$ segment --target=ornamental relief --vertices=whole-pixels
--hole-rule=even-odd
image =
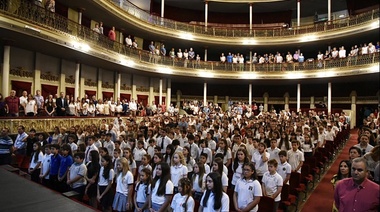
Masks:
[[[40,78],[44,80],[51,81],[59,81],[59,77],[57,76],[52,75],[51,72],[47,72],[45,73],[41,73],[41,74]]]
[[[137,86],[136,91],[143,92],[149,92],[149,88],[146,88],[142,86],[139,87],[138,88]]]
[[[125,84],[124,84],[120,86],[120,89],[123,90],[132,90],[130,86],[128,86]]]
[[[92,87],[97,87],[97,82],[95,82],[90,79],[86,79],[84,83],[84,85]]]
[[[73,75],[71,75],[65,78],[65,83],[71,84],[75,84],[75,79]]]
[[[102,88],[110,89],[114,89],[114,85],[113,84],[109,84],[109,82],[104,82],[106,83],[102,83]]]
[[[34,72],[30,71],[23,70],[23,67],[15,67],[17,68],[12,68],[10,71],[10,75],[22,77],[27,78],[33,78],[33,73]]]

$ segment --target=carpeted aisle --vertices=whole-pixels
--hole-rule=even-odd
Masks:
[[[301,211],[322,212],[327,212],[332,210],[334,192],[332,184],[330,182],[334,174],[338,173],[338,167],[341,160],[349,159],[349,148],[357,143],[357,139],[358,137],[357,132],[359,132],[355,129],[350,131],[350,137],[342,151],[320,182],[312,193],[309,197],[301,210]]]

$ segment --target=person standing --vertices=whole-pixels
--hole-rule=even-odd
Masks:
[[[368,172],[366,161],[364,158],[360,157],[361,158],[356,158],[352,161],[351,172],[352,177],[341,180],[337,183],[334,195],[335,205],[339,212],[348,211],[364,212],[378,211],[379,205],[380,194],[380,190],[379,185],[371,181],[367,178]]]
[[[34,98],[37,104],[37,113],[40,117],[43,114],[44,110],[44,98],[41,94],[41,90],[37,90],[36,92],[36,96],[35,94]]]
[[[25,130],[24,126],[20,125],[19,127],[18,125],[18,134],[15,141],[14,146],[14,152],[16,155],[18,166],[21,167],[21,166],[24,162],[25,159],[26,161],[26,150],[28,134],[25,131]]]
[[[3,128],[1,132],[0,139],[0,165],[10,165],[11,161],[11,155],[12,151],[13,141],[8,135],[9,133],[9,129],[7,128]]]
[[[5,103],[8,107],[7,114],[8,112],[8,116],[14,117],[18,117],[19,115],[20,100],[19,99],[16,95],[16,91],[15,90],[11,90],[10,94],[11,95],[5,98]]]
[[[56,108],[57,116],[65,116],[66,114],[66,108],[68,108],[68,103],[64,96],[64,94],[62,91],[60,94],[60,97],[56,99]]]

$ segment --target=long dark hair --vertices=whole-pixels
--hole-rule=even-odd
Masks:
[[[154,156],[156,156],[161,159],[161,163],[163,159],[163,156],[161,152],[157,152],[155,153],[154,154],[154,155],[151,161],[152,167],[152,169],[153,171],[158,164],[155,164],[154,161]]]
[[[213,188],[211,192],[208,188],[204,196],[202,205],[205,207],[207,207],[207,203],[210,195],[212,191],[215,194],[214,195],[214,210],[217,210],[221,208],[222,204],[221,200],[223,195],[223,188],[220,174],[216,172],[212,172],[208,174],[207,177],[209,177],[212,179],[214,187]]]
[[[252,162],[247,162],[249,163],[244,164],[244,166],[248,166],[252,169],[253,173],[251,177],[251,180],[256,180],[257,179],[257,175],[256,171],[255,166]]]
[[[343,178],[342,174],[340,170],[340,165],[341,167],[342,163],[346,163],[348,167],[348,177],[351,177],[351,161],[347,160],[343,160],[339,163],[338,172],[336,178],[336,180],[342,180]]]
[[[186,164],[188,164],[189,163],[191,158],[191,154],[189,146],[184,146],[183,148],[187,150],[188,153],[186,157]]]
[[[248,155],[248,153],[246,149],[244,148],[239,148],[236,153],[236,158],[235,156],[233,167],[233,171],[236,172],[236,168],[237,169],[239,165],[239,161],[238,156],[237,157],[238,152],[243,152],[243,153],[245,156],[243,163],[243,165],[249,162]]]
[[[32,162],[37,163],[39,159],[39,154],[41,151],[41,144],[40,142],[36,142],[32,145],[34,145],[34,144],[38,146],[37,150],[33,152],[33,154],[32,159],[33,157],[34,155],[34,161]]]
[[[160,183],[158,188],[157,193],[158,196],[162,196],[165,195],[166,185],[167,181],[170,180],[171,175],[170,172],[170,166],[165,162],[161,162],[161,163],[157,165],[160,165],[161,167],[162,172],[161,176],[155,176],[152,183],[152,188],[154,188],[158,180],[160,180]]]
[[[151,170],[147,168],[143,168],[140,172],[142,172],[146,174],[147,176],[147,181],[145,182],[140,181],[140,178],[139,180],[138,178],[139,182],[137,183],[136,190],[137,191],[139,190],[139,186],[142,184],[146,185],[145,190],[145,194],[147,195],[149,194],[148,187],[149,189],[149,185],[152,180],[152,174]]]
[[[107,166],[104,167],[103,174],[102,176],[107,180],[108,180],[110,176],[109,175],[110,170],[112,169],[112,165],[113,165],[111,156],[107,155],[106,154],[103,158],[102,156],[102,159],[108,162]]]
[[[223,163],[223,159],[219,158],[215,158],[213,163],[216,163],[218,167],[218,170],[215,172],[218,172],[222,177],[224,165]]]
[[[285,141],[285,146],[286,150],[290,150],[289,139],[289,135],[285,132],[283,132],[280,136],[280,141],[278,147],[278,148],[282,149],[281,148]],[[285,134],[285,138],[282,138],[282,134]]]
[[[203,185],[203,177],[205,173],[205,167],[203,163],[199,162],[197,163],[199,170],[199,172],[198,173],[194,173],[192,177],[192,179],[193,183],[196,177],[197,174],[198,176],[198,184],[201,189]]]
[[[172,144],[168,144],[170,145],[167,145],[166,149],[170,148],[168,149],[170,149],[170,154],[166,153],[165,152],[164,160],[165,162],[168,161],[168,157],[169,157],[171,162],[171,159],[175,151],[174,146]]]

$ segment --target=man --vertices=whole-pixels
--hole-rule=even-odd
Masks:
[[[68,103],[67,100],[66,100],[63,92],[60,92],[60,97],[56,99],[56,103],[57,109],[56,107],[57,115],[58,116],[65,116],[66,114],[66,108],[68,107]]]
[[[155,53],[155,48],[154,43],[152,40],[149,46],[149,62],[153,62],[153,57]]]
[[[162,57],[162,62],[166,61],[165,60],[166,54],[166,49],[163,43],[161,46],[160,53]]]
[[[22,93],[22,96],[19,97],[20,105],[19,112],[19,116],[24,116],[25,114],[25,109],[28,102],[28,95],[27,91],[24,90]]]
[[[379,206],[380,192],[379,185],[371,181],[367,178],[368,174],[367,166],[366,161],[363,157],[353,159],[351,170],[351,178],[347,178],[342,180],[337,183],[334,195],[335,205],[337,209],[341,212],[349,211],[362,212],[374,212],[378,211]]]
[[[157,146],[161,147],[161,153],[164,154],[166,153],[166,149],[167,145],[171,144],[172,142],[172,141],[167,135],[167,129],[164,128],[160,130],[160,136],[156,138],[157,142]]]
[[[21,167],[26,161],[23,160],[27,160],[26,155],[26,150],[28,134],[25,131],[25,127],[21,125],[19,126],[18,127],[18,133],[16,139],[14,143],[14,152],[16,155],[18,165],[20,168],[24,168],[26,167]]]
[[[16,91],[11,89],[10,96],[6,97],[5,100],[5,104],[8,105],[8,116],[14,117],[18,117],[19,115],[19,113],[20,101],[18,97],[16,97]]]
[[[8,128],[3,128],[0,137],[0,165],[10,165],[11,161],[11,155],[13,143],[13,140],[8,136],[9,130]]]
[[[41,92],[42,91],[38,90],[37,89],[36,94],[34,97],[37,104],[38,112],[37,114],[40,116],[42,113],[43,115],[44,109],[44,98],[41,94]]]

